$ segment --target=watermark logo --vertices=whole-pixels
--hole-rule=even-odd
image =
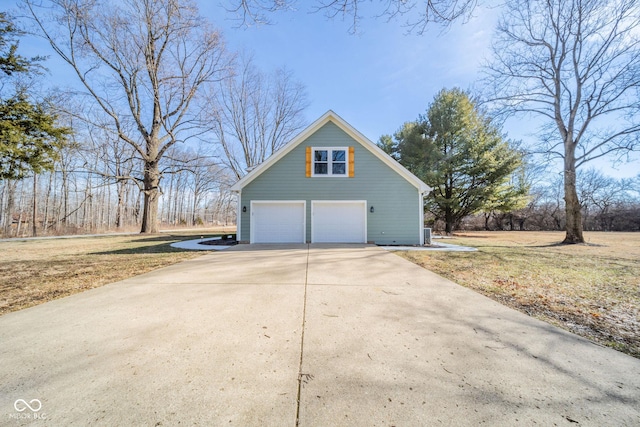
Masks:
[[[17,399],[14,403],[14,407],[17,412],[23,412],[28,409],[32,411],[32,412],[36,412],[40,411],[42,407],[42,402],[38,399],[33,399],[28,402],[23,399]]]
[[[14,403],[14,408],[17,413],[11,414],[10,413],[9,417],[15,419],[30,419],[34,420],[41,419],[46,419],[47,417],[45,413],[41,412],[42,408],[42,402],[38,399],[32,399],[28,401],[24,399],[17,399]]]

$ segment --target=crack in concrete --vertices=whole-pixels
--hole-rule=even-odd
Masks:
[[[302,384],[304,377],[310,378],[311,374],[304,374],[302,371],[304,344],[304,339],[306,316],[307,290],[309,266],[310,244],[307,244],[307,253],[305,277],[303,300],[303,308],[301,332],[300,354],[297,384],[296,412],[295,427],[299,427],[300,404]]]

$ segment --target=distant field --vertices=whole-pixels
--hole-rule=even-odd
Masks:
[[[585,233],[587,245],[559,245],[565,234],[557,232],[461,232],[445,242],[476,247],[479,252],[401,252],[402,256],[453,281],[477,291],[504,304],[598,342],[640,358],[640,233]]]
[[[204,233],[209,232],[204,236],[211,237],[215,231],[180,231],[155,235],[115,235],[109,236],[35,240],[16,240],[0,242],[0,315],[4,314],[117,281],[202,255],[203,252],[176,249],[169,246],[173,242],[198,238]],[[223,232],[235,232],[231,228]]]

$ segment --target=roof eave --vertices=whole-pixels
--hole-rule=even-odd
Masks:
[[[431,191],[431,188],[403,166],[391,157],[380,148],[334,112],[329,110],[302,131],[288,143],[282,147],[266,160],[230,187],[230,191],[239,192],[273,164],[278,161],[299,144],[316,131],[330,121],[332,121],[340,127],[345,132],[372,152],[377,157],[403,177],[414,186],[422,193],[427,193]]]

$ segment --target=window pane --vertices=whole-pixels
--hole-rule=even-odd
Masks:
[[[332,174],[337,175],[344,175],[345,173],[345,163],[333,163],[332,166]]]
[[[315,161],[321,161],[326,162],[328,158],[328,154],[327,150],[316,150],[314,155]]]
[[[324,175],[328,174],[328,164],[326,163],[315,163],[314,166],[314,174],[319,175]]]
[[[332,159],[333,161],[344,162],[346,158],[346,154],[344,150],[336,150],[332,151]]]

